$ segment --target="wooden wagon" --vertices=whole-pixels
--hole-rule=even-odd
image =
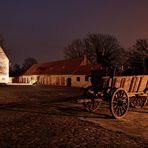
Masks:
[[[84,94],[84,99],[80,99],[79,102],[82,102],[86,110],[91,111],[95,111],[100,105],[102,101],[109,101],[110,103],[110,109],[112,116],[118,119],[124,117],[126,114],[128,110],[129,106],[136,107],[142,107],[146,104],[148,96],[148,75],[140,75],[138,76],[115,76],[111,78],[112,77],[103,77],[102,80],[103,80],[102,87],[100,88],[95,88],[91,86],[85,89]]]

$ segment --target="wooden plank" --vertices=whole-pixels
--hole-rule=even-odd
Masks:
[[[102,78],[106,81],[106,83],[108,86],[109,87],[115,88],[113,87],[120,88],[124,88],[127,92],[131,93],[134,92],[132,93],[140,92],[144,92],[142,91],[146,88],[148,88],[148,75],[140,75],[136,76],[117,76],[112,78],[106,77]]]
[[[121,80],[120,87],[123,88],[124,88],[126,78],[125,80],[125,77],[122,77]]]
[[[136,76],[135,79],[133,87],[132,92],[137,92],[137,88],[139,87],[140,81],[142,77],[143,76]]]
[[[141,85],[141,80],[142,82],[143,77],[140,77],[139,83],[137,88],[136,92],[139,92],[139,89]]]
[[[114,81],[114,85],[112,85],[116,88],[120,88],[121,81],[121,77],[115,77]]]
[[[147,86],[148,79],[148,75],[144,75],[141,81],[141,82],[138,92],[142,92]]]
[[[126,76],[125,79],[124,89],[128,92],[129,92],[132,79],[132,76]]]

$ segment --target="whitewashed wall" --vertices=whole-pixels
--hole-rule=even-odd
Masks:
[[[22,83],[32,83],[36,81],[38,81],[38,84],[42,85],[46,85],[61,86],[67,86],[67,82],[68,78],[71,79],[71,86],[78,87],[86,87],[90,85],[91,85],[90,81],[86,81],[85,79],[85,75],[27,75],[29,76],[25,75],[27,76],[20,76],[19,78],[19,82]],[[78,79],[79,76],[80,81],[76,80]]]
[[[9,81],[9,59],[8,58],[1,47],[0,48],[0,83],[8,83]]]
[[[72,85],[76,87],[87,87],[91,85],[91,84],[90,80],[86,81],[85,78],[87,76],[83,75],[73,75],[72,78]],[[80,81],[77,80],[80,79]]]

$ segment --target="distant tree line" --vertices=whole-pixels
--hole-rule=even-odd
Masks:
[[[148,74],[148,40],[146,39],[138,39],[133,45],[133,46],[127,49],[122,48],[117,38],[113,36],[108,34],[93,33],[86,35],[86,38],[82,39],[76,39],[66,46],[64,50],[65,59],[76,58],[83,57],[84,55],[85,54],[91,62],[92,63],[102,64],[104,66],[106,73],[106,75],[111,75],[116,69],[116,74],[119,75],[133,75]]]
[[[75,39],[65,47],[64,51],[65,59],[77,58],[82,57],[86,55],[89,60],[93,63],[101,64],[103,65],[105,69],[106,75],[110,75],[116,70],[117,75],[135,75],[148,74],[148,40],[146,39],[137,39],[133,45],[133,46],[126,49],[122,48],[117,38],[112,35],[108,34],[93,33],[89,33],[85,38],[81,39]],[[25,59],[22,65],[17,64],[11,65],[10,66],[10,76],[17,76],[24,73],[26,70],[34,64],[37,64],[37,60],[34,58],[30,57]],[[7,50],[4,37],[0,33],[0,45],[5,51],[6,52]]]
[[[10,65],[9,75],[12,77],[18,76],[26,72],[33,64],[37,64],[38,63],[36,59],[31,57],[29,57],[25,59],[21,67],[19,64]]]

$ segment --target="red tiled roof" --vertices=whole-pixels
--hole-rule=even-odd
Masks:
[[[35,74],[36,73],[38,68],[40,67],[40,64],[33,64],[25,73],[24,75]]]
[[[24,75],[42,74],[56,74],[54,75],[63,74],[72,74],[75,69],[82,63],[83,59],[84,58],[78,58],[76,59],[65,60],[50,62],[41,64],[37,64],[33,65],[28,69]]]
[[[87,75],[91,74],[91,70],[98,70],[101,68],[99,67],[103,67],[101,65],[97,64],[88,64],[90,65],[79,66],[73,73],[73,74],[78,75]]]
[[[83,75],[83,74],[85,75],[90,74],[92,68],[95,69],[93,68],[97,69],[100,68],[100,65],[95,64],[95,65],[90,64],[86,65],[82,65],[82,62],[84,62],[84,58],[79,58],[75,59],[65,60],[50,62],[41,64],[35,64],[30,67],[26,72],[24,75],[33,75],[44,74],[57,75],[72,74]]]

